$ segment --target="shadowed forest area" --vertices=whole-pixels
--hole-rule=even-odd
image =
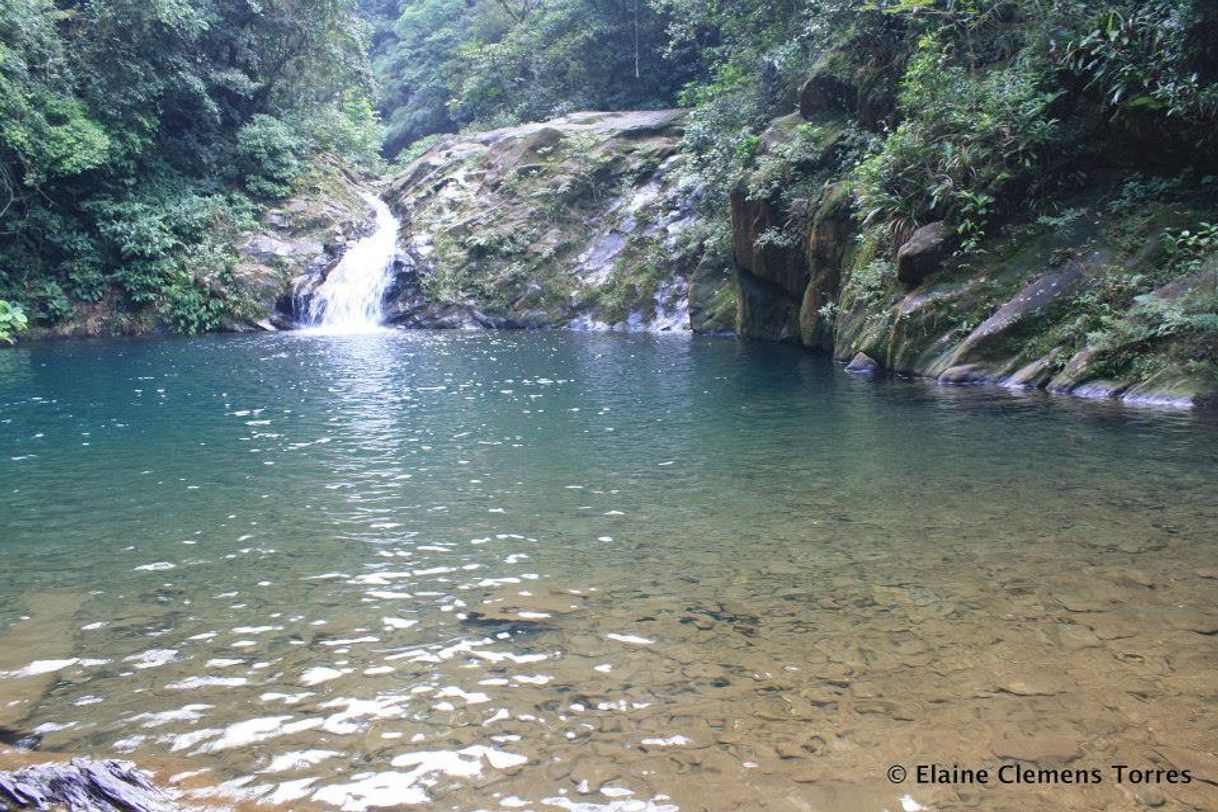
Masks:
[[[1168,256],[1154,270],[1110,278],[1070,306],[1077,317],[1054,342],[1110,348],[1116,367],[1139,360],[1148,344],[1169,339],[1184,347],[1172,354],[1207,366],[1218,325],[1212,291],[1138,305],[1136,298],[1208,266],[1218,240],[1214,216],[1218,90],[1218,7],[1208,0],[775,0],[206,0],[202,2],[114,0],[11,0],[0,11],[0,334],[7,342],[24,330],[74,332],[210,331],[265,317],[270,298],[253,290],[240,271],[243,242],[272,208],[298,196],[335,200],[343,187],[395,175],[447,133],[476,132],[592,110],[687,109],[679,150],[699,222],[682,239],[683,256],[737,267],[735,332],[827,345],[837,315],[859,303],[873,311],[901,289],[896,254],[919,228],[934,223],[949,254],[984,264],[997,234],[1015,222],[1065,228],[1081,218],[1080,188],[1118,216],[1164,201],[1188,213],[1164,219],[1149,240]],[[806,280],[816,277],[816,228],[847,219],[858,250],[807,311]],[[783,281],[758,265],[799,265],[788,303],[754,291]],[[632,281],[624,301],[648,286]]]

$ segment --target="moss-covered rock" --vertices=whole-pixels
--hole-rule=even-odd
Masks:
[[[956,251],[926,230],[907,242],[900,254],[876,231],[864,229],[854,220],[845,184],[827,185],[807,226],[807,244],[778,250],[761,238],[761,224],[781,217],[766,200],[742,200],[733,209],[741,292],[739,320],[742,334],[775,340],[798,338],[810,349],[830,351],[844,363],[862,352],[890,371],[928,377],[945,384],[984,383],[1123,400],[1130,403],[1191,406],[1213,402],[1218,394],[1218,226],[1218,197],[1209,185],[1183,180],[1149,183],[1137,175],[1096,174],[1072,199],[1059,202],[1054,215],[1025,215],[968,253]]]
[[[821,312],[838,283],[840,260],[853,229],[848,195],[842,185],[830,183],[847,127],[831,113],[811,123],[797,113],[774,120],[759,139],[754,169],[739,181],[730,193],[733,251],[741,297],[736,329],[741,336],[769,339],[802,340],[809,346],[829,343],[829,327]],[[809,234],[800,233],[800,222],[811,222]],[[779,313],[783,323],[771,321]],[[770,295],[783,301],[768,302]]]
[[[1010,227],[980,253],[956,257],[912,292],[851,310],[837,324],[835,351],[842,358],[861,350],[886,359],[889,369],[937,379],[940,383],[993,383],[1011,387],[1040,388],[1092,398],[1119,398],[1129,403],[1195,405],[1210,402],[1218,391],[1214,362],[1218,354],[1218,294],[1211,266],[1218,269],[1218,240],[1192,242],[1187,250],[1166,251],[1163,246],[1190,225],[1214,220],[1218,205],[1200,190],[1168,200],[1150,201],[1128,211],[1101,191],[1079,196],[1064,217],[1044,217]]]
[[[681,180],[679,147],[686,115],[681,110],[611,113],[585,113],[473,135],[442,138],[394,180],[388,197],[403,219],[413,278],[399,289],[392,311],[395,322],[415,326],[432,326],[440,314],[464,313],[467,323],[489,327],[568,326],[579,328],[675,330],[723,330],[723,312],[735,309],[733,286],[713,260],[703,261],[704,247],[688,233],[695,222],[693,203],[699,190]]]

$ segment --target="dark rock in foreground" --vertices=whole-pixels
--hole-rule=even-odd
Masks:
[[[0,745],[5,745],[20,750],[37,750],[41,743],[42,735],[35,733],[31,733],[0,726]]]
[[[71,812],[180,812],[183,808],[162,790],[152,785],[146,775],[129,762],[109,760],[99,761],[77,758],[66,764],[50,764],[38,765],[11,772],[0,772],[0,809],[9,810],[65,808]]]

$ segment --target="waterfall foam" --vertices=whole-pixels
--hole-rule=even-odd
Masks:
[[[321,285],[315,291],[308,306],[308,322],[310,326],[328,332],[354,333],[381,330],[383,319],[383,299],[392,279],[392,267],[397,248],[399,223],[383,200],[367,194],[366,199],[375,211],[375,226],[372,233],[352,244]]]

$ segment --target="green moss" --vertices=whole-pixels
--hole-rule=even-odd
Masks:
[[[640,312],[648,319],[655,315],[655,298],[663,283],[671,277],[671,259],[660,246],[653,246],[635,247],[617,260],[613,271],[606,285],[597,290],[594,299],[597,318],[612,325],[625,320],[633,313]]]
[[[815,214],[814,223],[832,219],[847,218],[851,216],[853,207],[852,188],[850,183],[843,181],[838,181],[827,186],[820,200],[820,205]]]

